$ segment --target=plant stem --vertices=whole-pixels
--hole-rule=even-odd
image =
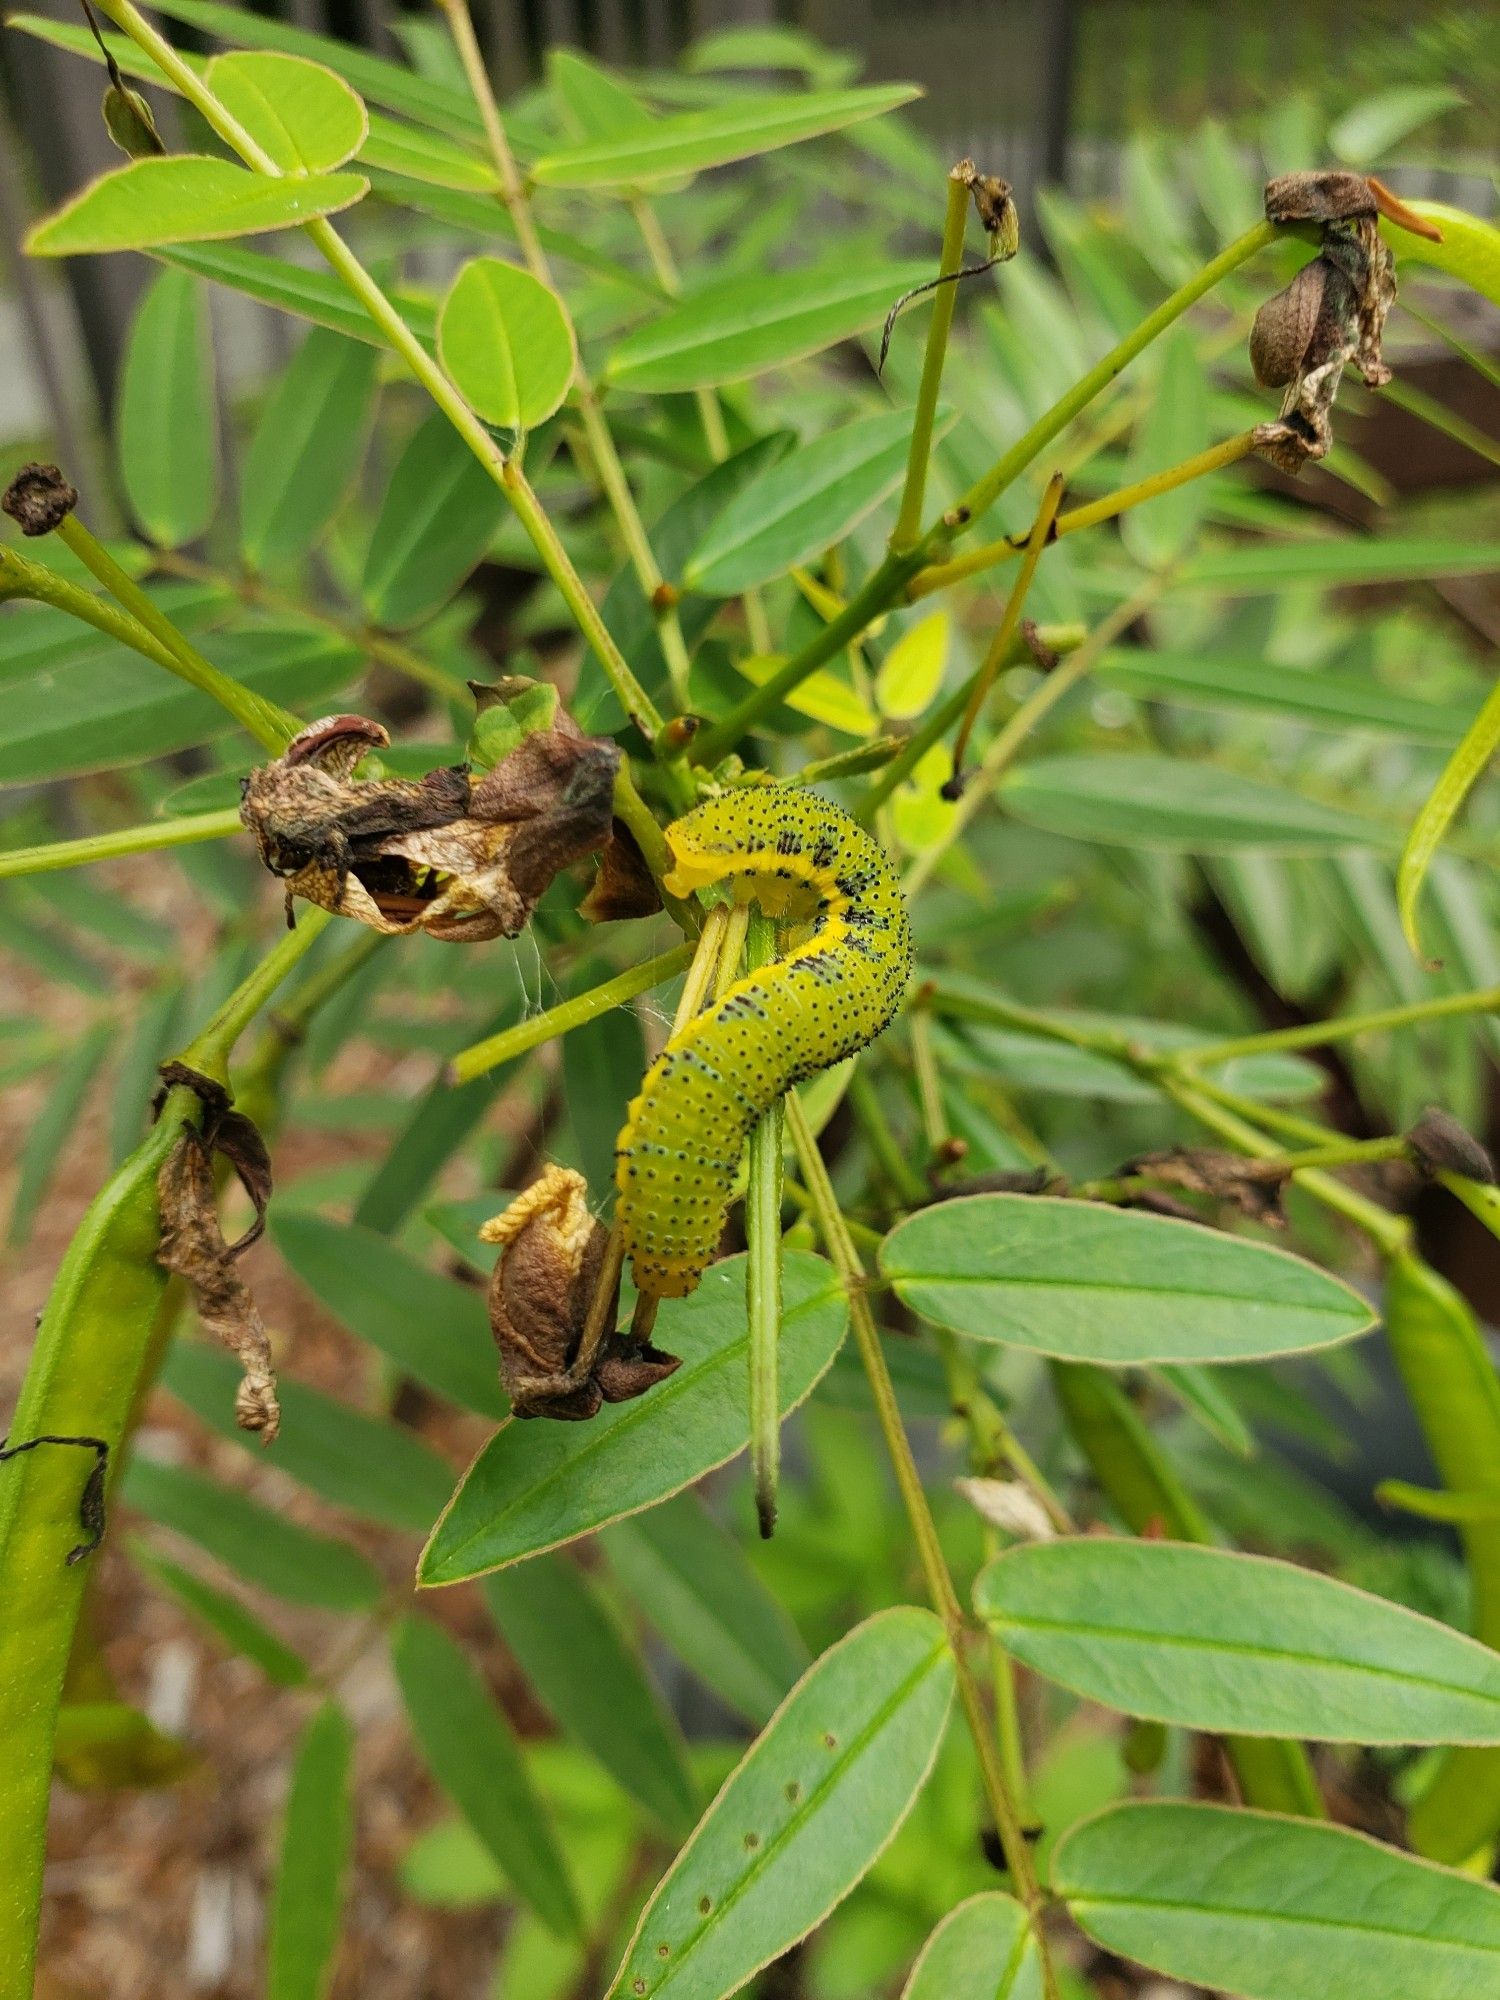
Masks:
[[[643,993],[670,980],[692,963],[694,944],[685,943],[629,969],[544,1012],[462,1050],[447,1064],[446,1080],[454,1086],[464,1084],[519,1055],[582,1026]]]
[[[662,595],[664,582],[593,386],[579,357],[575,362],[574,383],[581,421],[598,476],[644,596],[655,621],[678,706],[686,709],[689,659],[677,611]],[[529,270],[541,283],[556,291],[550,265],[536,230],[527,191],[517,171],[466,0],[437,0],[452,35],[471,93],[480,112],[500,183],[500,198],[511,217]]]
[[[781,1213],[783,1193],[784,1100],[778,1099],[753,1128],[748,1141],[748,1182],[744,1213],[748,1255],[746,1277],[747,1300],[750,1455],[758,1523],[762,1538],[770,1539],[776,1523],[780,1448],[778,1360],[782,1307]],[[757,911],[750,920],[746,944],[746,969],[754,971],[777,955],[776,924]],[[730,944],[726,942],[723,965],[730,966]]]
[[[167,849],[234,835],[243,830],[238,811],[227,810],[180,817],[68,840],[0,851],[0,880],[84,866],[123,855]]]
[[[21,597],[58,609],[125,645],[181,677],[178,659],[136,620],[111,601],[86,590],[42,564],[35,562],[13,549],[0,547],[0,601]]]
[[[1178,1060],[1189,1070],[1218,1065],[1239,1057],[1317,1047],[1340,1040],[1407,1025],[1473,1013],[1500,1012],[1500,986],[1454,994],[1447,994],[1383,1009],[1239,1037],[1192,1047],[1179,1052]]]
[[[1037,1944],[1047,2000],[1057,2000],[1057,1981],[1044,1928],[1041,1890],[1018,1809],[1006,1783],[995,1735],[966,1655],[966,1623],[911,1450],[869,1302],[864,1269],[851,1240],[827,1170],[795,1091],[786,1098],[787,1122],[824,1243],[845,1288],[853,1330],[867,1376],[876,1413],[917,1546],[929,1596],[948,1634],[962,1706],[976,1747],[985,1794],[1016,1892],[1027,1912]]]
[[[906,781],[933,745],[942,740],[966,709],[981,668],[972,675],[927,717],[872,784],[856,808],[855,816],[868,825],[901,783]],[[1078,624],[1037,627],[1037,643],[1047,652],[1060,655],[1074,651],[1084,642],[1086,628]],[[1024,638],[1016,637],[1002,665],[1013,665],[1032,657]]]
[[[909,456],[897,521],[890,537],[890,547],[897,553],[913,545],[919,538],[928,468],[932,449],[934,420],[958,289],[956,275],[962,266],[970,200],[970,181],[956,168],[949,173],[939,261],[939,282],[936,288],[913,418]]]
[[[186,681],[219,702],[272,756],[278,756],[302,725],[297,717],[269,702],[212,666],[186,639],[74,514],[70,514],[54,531],[132,618],[152,636],[167,657],[162,661]]]
[[[1044,549],[1050,538],[1063,490],[1062,474],[1054,474],[1047,482],[1033,525],[1027,536],[1020,570],[1009,594],[1000,621],[979,669],[954,745],[952,783],[956,786],[962,783],[964,761],[971,733],[1002,663],[1019,628],[1022,611]]]
[[[929,880],[940,860],[989,798],[997,782],[1038,724],[1093,667],[1119,636],[1131,626],[1165,586],[1165,572],[1155,578],[1103,620],[1071,655],[1051,671],[1019,706],[984,752],[974,777],[965,790],[941,839],[914,859],[902,886],[910,899]]]
[[[621,654],[533,490],[514,461],[508,458],[363,265],[325,217],[316,218],[300,226],[471,450],[512,507],[588,644],[593,649],[628,717],[654,742],[663,720]],[[230,148],[258,173],[280,178],[277,166],[130,0],[101,0],[102,9],[149,55]]]
[[[1199,477],[1208,475],[1247,456],[1254,446],[1254,431],[1246,431],[1156,474],[1119,489],[1085,505],[1058,514],[1050,539],[1059,540],[1115,517]],[[1028,547],[1028,536],[1007,536],[983,545],[949,561],[922,570],[909,584],[906,595],[912,601],[1012,559]]]
[[[273,993],[333,919],[331,913],[320,908],[301,911],[296,929],[289,931],[234,991],[177,1058],[187,1066],[229,1087],[228,1059],[238,1037],[262,1009]]]

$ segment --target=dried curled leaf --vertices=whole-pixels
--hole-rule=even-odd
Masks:
[[[360,716],[338,716],[315,723],[293,740],[282,757],[254,771],[244,780],[241,813],[267,868],[285,881],[289,922],[295,896],[390,934],[421,932],[446,941],[475,942],[520,934],[537,900],[561,869],[604,844],[610,835],[617,747],[606,739],[588,739],[561,713],[554,726],[531,733],[475,783],[464,765],[436,770],[415,781],[354,776],[361,757],[389,742],[383,727]]]
[[[985,1521],[1021,1541],[1044,1541],[1056,1538],[1057,1530],[1043,1503],[1028,1487],[1017,1481],[978,1477],[961,1477],[952,1481],[955,1489]]]
[[[1141,1176],[1234,1205],[1250,1218],[1277,1228],[1285,1225],[1280,1199],[1291,1170],[1281,1162],[1242,1157],[1208,1148],[1178,1147],[1138,1157],[1121,1170],[1126,1175]]]
[[[619,1334],[608,1334],[585,1371],[575,1363],[591,1303],[605,1267],[608,1233],[587,1208],[587,1183],[579,1172],[553,1165],[480,1231],[481,1239],[501,1246],[487,1301],[491,1325],[499,1349],[501,1378],[516,1417],[586,1420],[596,1415],[602,1403],[632,1400],[677,1369],[679,1360],[648,1345],[635,1346]],[[618,1273],[606,1320],[612,1327],[618,1306]]]
[[[279,1429],[280,1409],[269,1337],[250,1290],[238,1274],[234,1263],[262,1235],[272,1183],[269,1155],[252,1121],[232,1109],[223,1087],[176,1063],[163,1066],[166,1085],[185,1084],[196,1091],[203,1103],[202,1126],[185,1123],[157,1178],[162,1231],[156,1261],[191,1285],[202,1325],[239,1359],[243,1373],[235,1398],[235,1423],[271,1444]],[[234,1244],[226,1243],[219,1217],[214,1162],[217,1155],[230,1165],[251,1198],[256,1213],[251,1226]]]

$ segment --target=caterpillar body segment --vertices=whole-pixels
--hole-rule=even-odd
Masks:
[[[618,1218],[638,1292],[657,1297],[681,1297],[695,1289],[718,1244],[743,1145],[754,1124],[789,1088],[859,1050],[884,1030],[900,1004],[912,961],[910,926],[895,873],[877,843],[840,808],[801,788],[767,786],[741,791],[697,807],[666,830],[674,865],[665,885],[679,897],[715,884],[794,927],[785,953],[737,981],[674,1036],[648,1070],[617,1144]]]

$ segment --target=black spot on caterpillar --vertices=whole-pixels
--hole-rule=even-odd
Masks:
[[[901,1001],[912,961],[910,925],[896,876],[878,844],[841,809],[805,789],[769,786],[737,792],[694,809],[666,830],[674,864],[666,885],[677,896],[720,883],[740,902],[756,901],[767,915],[797,925],[786,953],[740,979],[673,1037],[646,1075],[617,1142],[618,1219],[638,1291],[656,1297],[680,1297],[694,1290],[716,1248],[745,1138],[761,1117],[789,1088],[864,1047],[886,1028]]]

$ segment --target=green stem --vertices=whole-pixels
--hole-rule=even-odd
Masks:
[[[300,911],[298,926],[287,933],[229,997],[177,1058],[189,1067],[229,1087],[228,1062],[235,1043],[289,973],[333,920],[331,913],[317,908]]]
[[[1050,539],[1059,540],[1114,518],[1145,502],[1242,459],[1253,449],[1255,432],[1245,431],[1154,475],[1119,489],[1085,505],[1058,514]],[[907,594],[912,601],[1012,559],[1026,550],[1028,535],[1002,537],[947,562],[924,569],[910,583]]]
[[[695,946],[690,942],[681,944],[539,1014],[459,1052],[447,1065],[446,1078],[453,1085],[464,1084],[513,1058],[584,1025],[641,994],[672,979],[693,961]]]
[[[948,518],[954,525],[944,531],[950,534],[978,519],[1068,424],[1187,309],[1275,239],[1275,226],[1262,220],[1228,246],[1185,283],[1178,288],[1091,369],[1029,429],[963,497]]]
[[[946,853],[989,799],[997,783],[1031,733],[1072,688],[1089,673],[1112,644],[1135,621],[1165,586],[1168,572],[1161,573],[1101,622],[1072,654],[1049,673],[1017,709],[987,747],[940,840],[919,855],[909,869],[902,888],[912,898],[929,879]]]
[[[24,598],[58,609],[138,652],[182,678],[180,661],[134,618],[107,599],[86,590],[13,549],[0,547],[0,600]]]
[[[930,1599],[948,1634],[962,1706],[976,1747],[984,1790],[1014,1887],[1030,1919],[1039,1952],[1046,2000],[1057,2000],[1058,1988],[1044,1925],[1041,1890],[1017,1805],[1006,1783],[995,1735],[966,1655],[967,1625],[913,1456],[869,1302],[866,1275],[852,1241],[820,1151],[795,1091],[786,1098],[787,1121],[819,1230],[844,1287],[852,1323],[876,1413],[917,1546]]]
[[[784,1102],[778,1098],[753,1129],[748,1142],[748,1181],[744,1212],[747,1244],[747,1294],[750,1456],[758,1521],[762,1537],[770,1539],[776,1522],[780,1448],[779,1383],[779,1339],[782,1315],[781,1207],[783,1202]],[[751,972],[775,958],[778,948],[775,922],[756,911],[750,917],[744,958]]]
[[[1447,994],[1365,1013],[1222,1040],[1181,1051],[1178,1059],[1185,1068],[1217,1067],[1233,1059],[1265,1053],[1292,1051],[1417,1023],[1474,1013],[1500,1012],[1500,986],[1454,994]]]
[[[1035,519],[1028,533],[1020,569],[1007,598],[1002,616],[981,665],[954,744],[952,777],[956,785],[961,781],[970,736],[1002,663],[1020,627],[1021,614],[1054,523],[1063,488],[1062,475],[1054,474],[1047,482]]]
[[[69,869],[128,854],[157,851],[230,836],[243,830],[238,811],[227,810],[180,817],[73,839],[0,851],[0,879]]]
[[[73,513],[54,531],[116,600],[158,642],[178,675],[220,703],[273,756],[278,756],[303,725],[298,718],[276,704],[272,704],[212,666],[180,632]]]
[[[970,200],[970,181],[956,167],[949,174],[939,262],[939,282],[935,292],[913,420],[907,469],[897,521],[889,541],[897,553],[913,545],[919,537],[938,397],[959,285],[954,281],[962,263]]]
[[[977,670],[921,724],[871,785],[855,811],[862,823],[870,824],[881,807],[916,768],[928,751],[943,738],[966,710],[981,669]],[[1038,627],[1036,640],[1046,651],[1060,655],[1074,651],[1084,642],[1086,628],[1077,624]],[[1016,636],[1002,665],[1009,666],[1033,657],[1023,637]]]

